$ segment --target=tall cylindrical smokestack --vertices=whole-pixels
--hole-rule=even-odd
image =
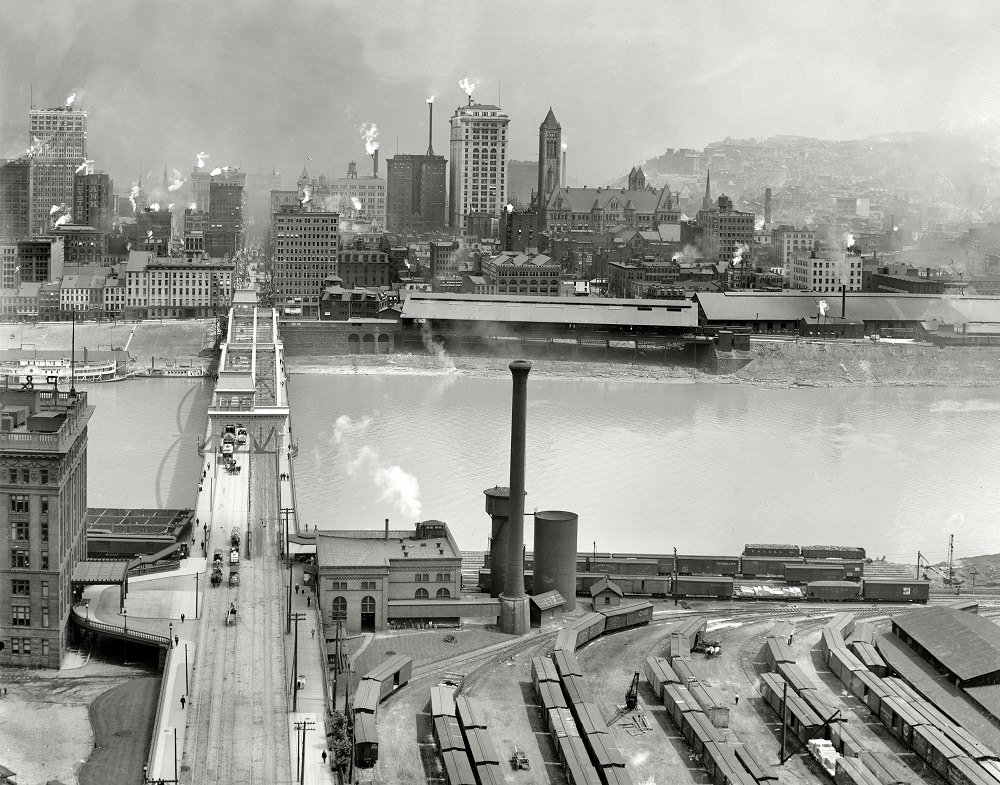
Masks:
[[[567,179],[566,158],[567,154],[565,149],[562,152],[562,186],[566,188]]]
[[[501,596],[501,628],[503,632],[520,635],[525,634],[530,630],[528,599],[525,593],[523,569],[523,539],[525,454],[526,428],[527,379],[532,364],[525,360],[514,360],[509,366],[513,379],[512,404],[509,515],[504,590]]]
[[[428,100],[429,112],[429,123],[427,156],[433,156],[433,100]]]
[[[389,520],[387,517],[385,520],[385,524],[384,539],[387,541],[389,538]]]
[[[377,146],[373,153],[373,175],[376,179],[378,176],[378,150]]]

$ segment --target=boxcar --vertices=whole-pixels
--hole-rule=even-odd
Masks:
[[[476,778],[479,785],[506,785],[506,779],[500,764],[486,763],[475,765]]]
[[[746,544],[743,552],[743,556],[759,557],[800,557],[800,549],[798,545],[790,544]]]
[[[681,633],[675,632],[670,633],[668,655],[671,661],[677,658],[688,658],[690,655],[690,646],[689,639]]]
[[[810,559],[841,558],[839,559],[858,559],[863,560],[867,557],[864,547],[856,547],[832,545],[815,545],[813,546],[801,546],[800,551],[803,558]]]
[[[770,671],[777,672],[779,663],[795,663],[795,658],[784,639],[775,637],[767,637],[764,642],[763,651],[764,656]]]
[[[877,676],[882,677],[886,676],[888,672],[888,667],[884,660],[878,652],[874,645],[858,641],[852,644],[852,649],[859,660],[866,668]]]
[[[743,556],[741,560],[741,575],[746,578],[783,578],[786,566],[790,564],[802,564],[802,558],[790,556],[783,557]]]
[[[659,561],[654,558],[619,558],[615,558],[594,560],[589,558],[578,562],[578,571],[600,573],[610,575],[647,576],[655,576],[659,574]]]
[[[570,627],[565,627],[558,633],[553,650],[560,650],[572,652],[576,650],[577,646],[577,634],[576,630]]]
[[[946,606],[955,610],[964,611],[974,613],[978,613],[979,605],[978,601],[974,600],[961,600],[949,604]]]
[[[851,727],[850,723],[833,723],[830,727],[830,739],[835,749],[844,757],[857,758],[867,748],[866,744]]]
[[[867,670],[855,672],[851,690],[854,695],[865,703],[874,714],[878,715],[881,707],[881,702],[883,698],[894,694],[879,676]]]
[[[707,628],[707,619],[697,616],[688,619],[680,624],[673,632],[682,635],[687,639],[689,646],[695,646],[698,642],[699,638],[704,634]]]
[[[541,708],[546,712],[551,709],[567,708],[567,705],[561,683],[558,681],[554,682],[539,682],[536,688],[536,692]]]
[[[577,722],[581,735],[592,734],[609,734],[608,727],[597,704],[590,701],[583,701],[573,704],[570,708]]]
[[[578,660],[572,651],[558,649],[553,653],[553,658],[558,672],[561,678],[571,674],[573,675],[582,676],[583,672]]]
[[[675,591],[677,597],[707,597],[723,600],[732,599],[733,593],[733,579],[729,577],[682,576],[677,578]]]
[[[638,576],[620,575],[613,578],[614,582],[618,585],[626,596],[650,596],[667,597],[670,592],[670,578],[666,576]]]
[[[490,763],[499,764],[500,760],[499,756],[488,729],[477,727],[464,730],[464,734],[470,757],[474,766],[484,763]]]
[[[453,687],[437,686],[430,687],[430,700],[432,717],[449,716],[456,717],[455,700],[455,691]]]
[[[812,581],[807,583],[806,590],[806,598],[824,601],[856,601],[860,599],[860,591],[857,583],[849,581]]]
[[[577,647],[581,646],[604,633],[606,624],[606,620],[605,616],[599,613],[592,612],[586,614],[571,625],[576,632],[577,636],[576,643]]]
[[[374,766],[378,759],[378,737],[374,714],[360,714],[355,717],[353,730],[355,763],[360,769]]]
[[[841,757],[836,760],[835,778],[836,785],[882,785],[875,774],[871,772],[856,758],[845,758]]]
[[[784,678],[792,689],[798,694],[808,690],[814,690],[816,686],[795,662],[779,662],[776,667],[776,672]]]
[[[689,690],[696,702],[715,728],[727,728],[729,724],[729,708],[715,689],[705,684],[698,683],[690,685]]]
[[[355,695],[353,705],[354,714],[363,713],[376,714],[379,703],[381,699],[379,682],[368,679],[364,679],[359,682]]]
[[[466,751],[462,750],[450,750],[441,753],[442,761],[447,785],[477,785],[474,772]]]
[[[804,559],[802,563],[817,566],[838,567],[843,569],[845,580],[859,581],[863,576],[864,561],[856,559]]]
[[[962,755],[961,749],[948,739],[941,730],[931,725],[922,725],[915,728],[912,735],[912,746],[917,755],[927,763],[938,774],[947,779],[949,770],[949,760]]]
[[[672,667],[677,677],[680,684],[689,689],[691,684],[698,682],[698,677],[694,672],[689,659],[681,658],[675,658],[672,662]]]
[[[729,556],[677,555],[677,572],[682,575],[707,575],[734,576],[740,573],[740,557]]]
[[[531,670],[532,680],[536,687],[539,682],[552,681],[557,682],[559,678],[558,672],[552,659],[548,657],[533,657],[531,661]]]
[[[925,724],[924,718],[910,709],[909,704],[902,699],[894,696],[887,696],[882,700],[879,712],[879,717],[883,724],[896,736],[907,744],[912,746],[912,734],[915,727]]]
[[[458,696],[455,701],[456,705],[456,715],[463,730],[471,728],[487,728],[486,715],[480,702],[476,699],[463,696]]]
[[[926,603],[929,598],[929,582],[920,580],[892,579],[873,579],[867,578],[862,581],[862,596],[864,600],[876,602],[881,601]]]
[[[600,611],[600,613],[606,620],[604,632],[608,632],[648,624],[652,618],[652,604],[647,601],[634,603]]]
[[[571,674],[567,674],[562,677],[561,681],[567,704],[572,709],[575,704],[587,702],[593,702],[594,698],[592,693],[584,678],[584,677]]]
[[[685,713],[682,719],[682,733],[696,755],[701,755],[704,751],[706,742],[719,742],[723,740],[722,736],[709,720],[704,713],[699,710]]]
[[[410,678],[412,671],[412,658],[405,655],[394,655],[385,660],[363,676],[363,680],[371,680],[379,683],[380,693],[380,700],[383,700],[396,689],[406,685]]]
[[[651,656],[646,658],[645,663],[645,675],[646,679],[653,691],[662,702],[662,689],[666,684],[679,683],[679,680],[666,658]]]
[[[433,735],[439,751],[458,750],[466,750],[466,745],[458,720],[452,717],[438,717],[433,720]]]
[[[955,785],[996,785],[997,780],[979,764],[970,758],[962,756],[950,759],[948,780]]]
[[[686,688],[678,684],[669,684],[664,686],[663,693],[664,706],[678,728],[683,728],[683,714],[694,711],[700,711],[694,699]]]
[[[824,627],[831,630],[846,644],[847,639],[853,631],[855,620],[854,614],[850,613],[837,613]]]
[[[804,584],[819,581],[843,581],[846,574],[845,567],[841,564],[790,564],[786,565],[784,577],[787,583]]]

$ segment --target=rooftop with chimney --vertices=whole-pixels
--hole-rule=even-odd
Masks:
[[[320,565],[331,567],[382,567],[397,566],[404,562],[461,559],[461,552],[445,522],[434,520],[415,523],[415,529],[403,530],[388,529],[317,531],[317,560]]]

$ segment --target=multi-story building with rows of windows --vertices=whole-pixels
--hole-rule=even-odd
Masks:
[[[492,258],[482,260],[482,272],[496,284],[496,293],[500,295],[511,294],[542,296],[560,296],[560,265],[544,254],[506,252]]]
[[[850,254],[827,255],[824,259],[823,254],[814,253],[795,255],[792,259],[789,276],[791,289],[830,293],[841,292],[843,285],[848,292],[860,292],[862,288],[862,266],[861,257]]]
[[[771,236],[771,244],[775,251],[777,266],[787,271],[791,266],[792,259],[796,256],[804,257],[809,255],[814,249],[816,245],[816,233],[812,230],[786,225],[782,225],[773,229]]]
[[[318,532],[316,549],[318,570],[318,600],[324,623],[340,620],[345,623],[348,632],[384,630],[394,620],[434,620],[439,623],[456,623],[461,616],[452,603],[460,599],[461,583],[461,552],[445,522],[433,521],[418,522],[412,530],[389,530],[387,521],[385,531],[343,530]]]
[[[202,318],[216,316],[225,312],[231,305],[235,264],[232,260],[194,256],[189,258],[177,257],[158,257],[147,251],[131,251],[125,269],[125,293],[124,318]]]
[[[87,426],[95,408],[88,405],[86,392],[9,389],[0,389],[3,425],[0,429],[0,665],[57,668],[67,648],[68,622],[73,600],[71,583],[76,565],[86,560],[87,468]]]
[[[286,206],[272,216],[271,226],[273,285],[275,302],[285,315],[318,318],[320,300],[328,277],[336,275],[340,240],[339,225],[340,218],[337,212],[309,212],[301,207]]]
[[[743,246],[748,248],[740,253],[741,258],[754,242],[755,213],[733,209],[732,199],[722,194],[713,207],[699,211],[698,222],[702,229],[702,240],[705,260],[709,263],[718,263],[726,265],[732,261]]]
[[[31,172],[32,179],[30,232],[32,236],[46,233],[52,226],[52,205],[63,205],[72,207],[74,199],[74,179],[76,172],[87,157],[86,144],[87,112],[73,109],[71,102],[63,106],[46,109],[30,109],[28,143],[34,163]]]
[[[458,107],[451,119],[450,146],[449,223],[454,232],[463,232],[468,226],[467,216],[471,213],[487,214],[498,218],[507,201],[507,153],[509,117],[497,106],[473,103]]]

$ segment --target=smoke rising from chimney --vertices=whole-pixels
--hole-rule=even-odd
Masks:
[[[378,129],[375,123],[369,124],[362,124],[360,130],[362,138],[365,144],[366,152],[369,156],[373,155],[379,146],[377,141]]]
[[[374,420],[368,416],[356,421],[344,414],[335,420],[333,437],[334,443],[343,454],[348,476],[354,477],[359,475],[368,477],[380,492],[379,500],[391,504],[410,521],[420,521],[421,513],[420,489],[417,478],[397,465],[391,465],[382,460],[378,450],[366,444],[359,446]]]
[[[176,169],[172,169],[172,175],[171,182],[168,186],[168,191],[175,191],[181,188],[186,181],[183,177],[180,171]]]
[[[204,168],[205,164],[210,159],[210,155],[204,152],[200,152],[195,155],[197,160],[196,165],[198,169]]]
[[[471,99],[472,95],[478,84],[476,80],[466,77],[459,81],[459,87],[463,89],[467,96]]]

